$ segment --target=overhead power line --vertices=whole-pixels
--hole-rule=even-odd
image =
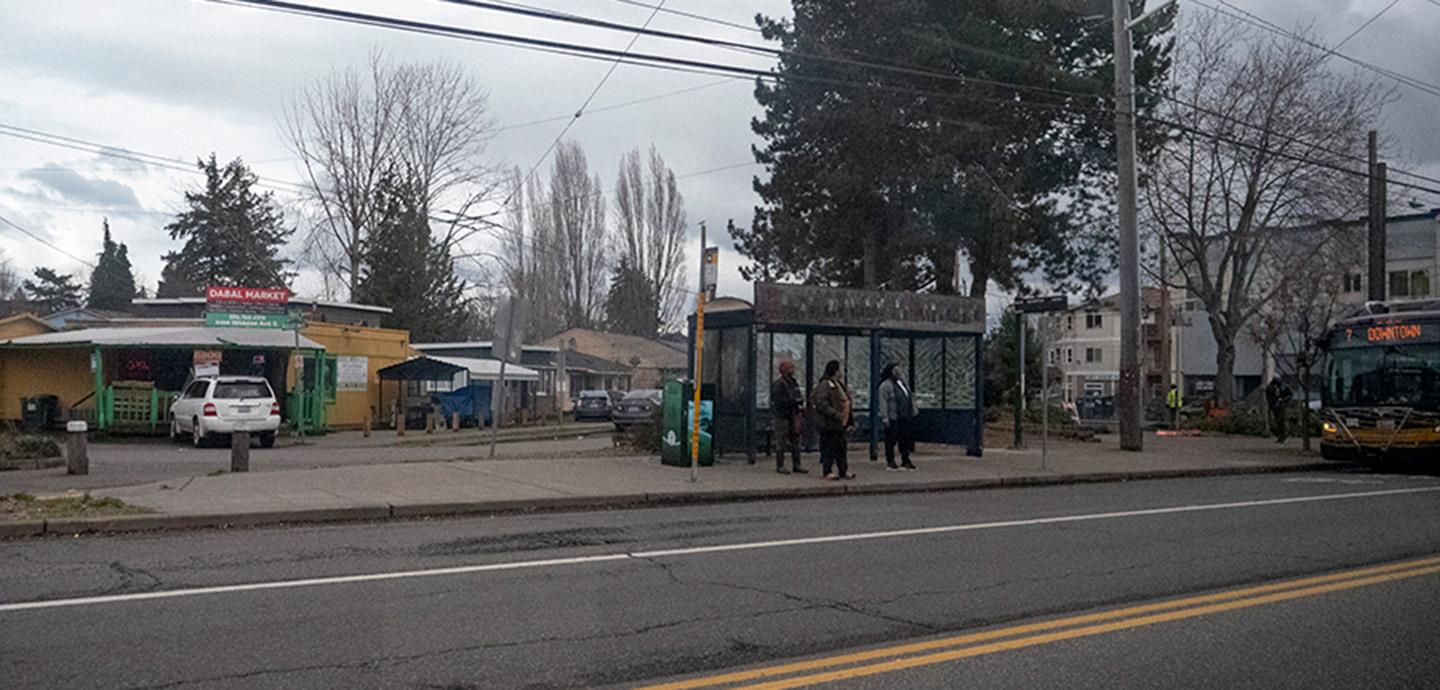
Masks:
[[[84,259],[58,246],[46,239],[15,223],[4,216],[0,216],[0,221],[34,240],[59,253],[85,265],[89,266],[93,269],[96,266],[94,262]]]
[[[716,25],[757,33],[762,33],[758,27],[700,14],[669,8],[657,8],[657,6],[635,0],[614,0],[622,4],[649,9],[659,9],[662,13],[691,19]],[[1440,0],[1430,0],[1434,2],[1440,2]]]
[[[1248,11],[1234,6],[1224,0],[1217,0],[1221,6],[1208,3],[1203,0],[1187,0],[1191,3],[1214,12],[1237,20],[1290,40],[1296,41],[1325,52],[1361,68],[1378,74],[1392,81],[1430,95],[1440,97],[1440,84],[1429,82],[1353,57],[1268,21]]]

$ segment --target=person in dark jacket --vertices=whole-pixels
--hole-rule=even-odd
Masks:
[[[1288,436],[1286,413],[1286,408],[1293,397],[1292,391],[1277,377],[1270,381],[1265,390],[1265,398],[1269,411],[1272,431],[1276,438],[1276,443],[1284,443]]]
[[[883,426],[886,464],[889,471],[909,470],[913,471],[917,469],[910,461],[914,446],[912,428],[915,413],[911,391],[905,383],[897,364],[890,363],[882,370],[882,379],[878,391],[878,413]],[[897,466],[895,462],[895,449],[899,446],[902,465]]]
[[[819,426],[821,462],[827,480],[854,479],[855,475],[848,470],[846,432],[853,424],[851,397],[840,374],[840,362],[832,360],[825,365],[824,375],[812,393]]]
[[[775,379],[770,392],[770,404],[772,412],[772,444],[774,448],[777,473],[788,474],[792,471],[786,469],[784,458],[787,451],[791,454],[793,472],[803,474],[808,472],[801,464],[800,435],[804,403],[804,398],[794,375],[795,366],[793,361],[785,360],[778,365],[779,376]]]

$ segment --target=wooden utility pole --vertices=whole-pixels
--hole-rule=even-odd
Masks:
[[[1385,225],[1386,164],[1378,162],[1378,133],[1372,129],[1368,134],[1368,156],[1369,162],[1368,209],[1367,276],[1368,284],[1367,299],[1373,301],[1384,301],[1386,297],[1386,248]]]
[[[1143,450],[1142,415],[1140,400],[1140,337],[1141,323],[1137,213],[1137,196],[1134,79],[1129,0],[1113,0],[1114,88],[1116,126],[1117,202],[1119,233],[1119,267],[1121,347],[1116,402],[1121,450],[1138,451]],[[1148,19],[1148,13],[1135,21]]]

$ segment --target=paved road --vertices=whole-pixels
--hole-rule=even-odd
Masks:
[[[612,512],[26,541],[0,544],[0,675],[9,687],[524,687],[633,686],[966,633],[1434,555],[1440,552],[1440,478],[1337,473],[1238,477],[1005,490],[787,501]],[[965,683],[1080,687],[1149,684],[1303,685],[1330,678],[1378,687],[1433,683],[1440,575],[1424,574],[1380,584],[854,679],[854,687],[951,687]]]

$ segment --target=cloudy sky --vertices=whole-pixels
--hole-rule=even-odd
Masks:
[[[377,47],[400,61],[450,60],[465,66],[489,89],[491,110],[499,131],[488,152],[495,163],[529,169],[608,69],[608,64],[497,45],[417,35],[196,0],[0,0],[0,133],[17,127],[186,161],[213,152],[223,160],[242,155],[265,179],[300,180],[296,162],[278,135],[277,116],[297,91],[335,69],[359,64]],[[99,247],[101,216],[108,216],[115,238],[128,244],[139,276],[153,290],[164,252],[175,248],[162,229],[198,177],[188,172],[0,135],[0,214],[65,251],[61,252],[0,223],[0,249],[25,274],[39,264],[85,275]],[[621,65],[565,137],[580,144],[608,188],[624,151],[654,144],[681,179],[692,226],[705,219],[716,236],[729,218],[748,224],[753,208],[750,119],[759,112],[746,81]],[[1401,0],[1342,49],[1345,53],[1427,81],[1440,83],[1440,45],[1433,38],[1440,21],[1440,6],[1431,0]],[[418,20],[623,49],[631,37],[431,1],[312,0],[316,4]],[[1396,166],[1440,177],[1440,138],[1433,135],[1440,98],[1401,87],[1384,125],[1395,144]],[[1309,27],[1327,44],[1335,43],[1390,4],[1390,0],[1231,1],[1284,27]],[[788,0],[669,0],[664,6],[748,25],[756,13],[788,15]],[[527,4],[633,24],[643,23],[652,11],[625,0],[527,0]],[[642,37],[633,49],[767,68],[763,59]],[[651,27],[759,43],[755,32],[661,12]],[[722,293],[750,295],[735,269],[743,261],[722,237]],[[320,281],[308,274],[296,286],[301,293],[317,294]],[[1207,11],[1182,0],[1183,12]]]

